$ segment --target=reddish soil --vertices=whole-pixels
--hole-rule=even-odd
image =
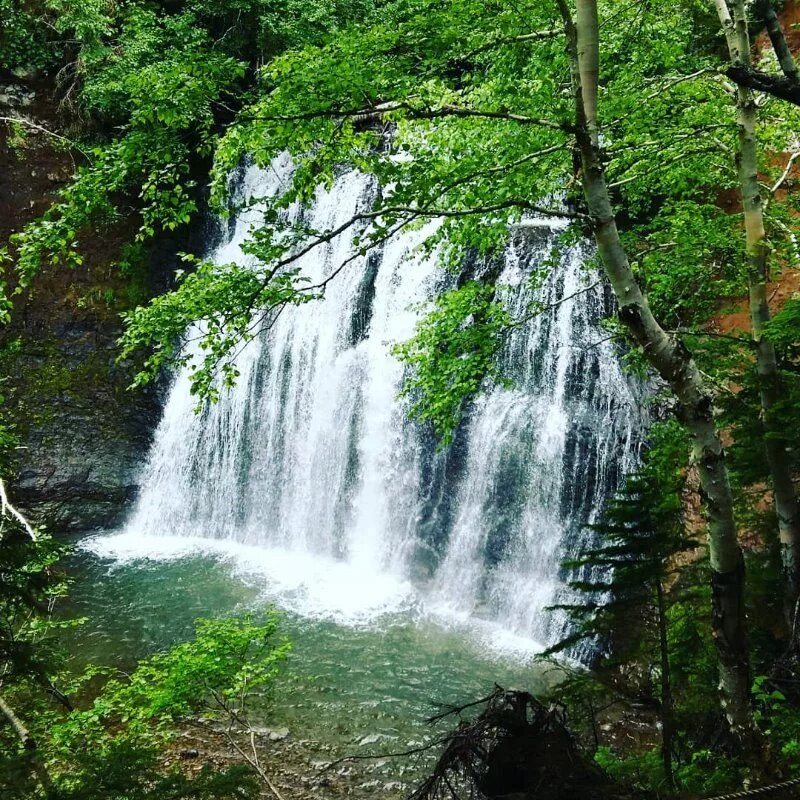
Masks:
[[[769,303],[773,314],[781,309],[787,300],[800,293],[800,270],[785,267],[777,272],[774,280],[769,285]],[[743,297],[734,304],[733,308],[722,310],[712,323],[711,328],[721,333],[742,332],[750,332],[750,321],[747,297]],[[780,15],[786,37],[792,51],[796,54],[800,54],[800,2],[796,0],[789,0]],[[791,169],[782,188],[776,194],[776,199],[785,198],[788,192],[795,191],[800,187],[800,159]],[[755,39],[754,48],[759,53],[771,47],[767,35],[765,31]],[[775,154],[773,161],[779,166],[788,164],[790,153]],[[725,198],[723,205],[729,209],[739,206],[739,199]]]

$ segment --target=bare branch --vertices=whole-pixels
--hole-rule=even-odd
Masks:
[[[770,189],[770,194],[774,195],[782,186],[789,176],[795,163],[800,156],[800,151],[791,154],[790,157],[782,174],[778,180]]]
[[[713,338],[730,340],[742,344],[749,346],[753,346],[753,341],[751,337],[741,337],[709,331],[702,331],[694,329],[680,328],[665,331],[672,335],[685,335],[689,336]]]
[[[400,758],[427,752],[434,748],[446,743],[449,739],[446,737],[433,740],[424,745],[403,751],[373,754],[358,754],[345,756],[330,762],[320,769],[319,774],[323,774],[341,764],[353,761],[370,760],[374,760],[388,758]]]
[[[483,44],[468,53],[464,56],[464,60],[468,60],[474,56],[491,49],[508,44],[523,43],[541,41],[551,39],[563,34],[563,29],[550,29],[526,34],[511,36],[499,37]]]
[[[715,74],[719,71],[715,68],[703,68],[693,73],[684,75],[677,76],[667,81],[657,89],[643,99],[642,104],[646,103],[661,94],[684,82],[690,81],[707,74]]]
[[[396,111],[405,111],[410,119],[430,119],[450,117],[470,117],[494,119],[547,128],[564,132],[571,132],[575,127],[570,123],[532,117],[503,110],[483,110],[448,104],[435,108],[417,107],[407,100],[400,102],[388,102],[369,107],[363,107],[355,109],[345,109],[329,108],[289,115],[240,115],[240,119],[285,122],[296,122],[317,119],[334,119],[344,117],[356,118],[363,121]]]
[[[523,325],[541,315],[549,311],[554,310],[564,304],[583,294],[589,293],[602,284],[602,280],[598,280],[588,286],[584,287],[561,299],[548,305],[543,306],[538,308],[533,312],[522,317],[514,322],[510,328],[515,328]]]
[[[0,122],[4,122],[10,124],[20,124],[37,131],[66,144],[72,149],[76,150],[89,160],[91,161],[91,156],[76,143],[70,139],[54,132],[24,117],[14,117],[0,116]]]
[[[773,75],[740,65],[732,65],[726,71],[726,75],[738,85],[768,94],[796,105],[800,105],[800,82],[783,76]]]
[[[17,521],[23,528],[32,540],[36,540],[37,536],[35,531],[23,514],[16,509],[10,502],[8,498],[5,485],[2,479],[0,479],[0,514],[11,518]]]

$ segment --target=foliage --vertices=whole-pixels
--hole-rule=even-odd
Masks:
[[[487,380],[503,380],[496,356],[503,344],[511,318],[502,304],[496,300],[497,289],[474,280],[444,293],[435,300],[434,309],[419,322],[414,337],[394,347],[394,352],[411,371],[402,393],[412,397],[411,415],[421,421],[430,422],[444,445],[450,442],[460,419],[463,404],[477,395]]]
[[[650,446],[640,467],[629,475],[619,493],[608,501],[600,522],[591,526],[596,540],[577,557],[566,562],[563,567],[578,576],[568,584],[578,597],[576,602],[557,607],[568,612],[573,622],[569,635],[549,649],[548,653],[558,652],[586,639],[608,641],[630,616],[631,609],[649,630],[638,635],[646,649],[658,648],[658,631],[650,628],[657,609],[659,594],[679,569],[677,558],[682,553],[698,547],[699,543],[686,536],[683,514],[683,493],[688,447],[686,434],[676,422],[655,424],[650,432]],[[625,659],[629,654],[617,652]]]
[[[81,241],[135,210],[138,246],[189,223],[198,209],[198,181],[213,160],[211,196],[217,210],[229,211],[228,176],[246,158],[265,168],[282,150],[290,152],[295,166],[281,194],[263,199],[264,219],[245,248],[254,263],[248,268],[190,258],[174,290],[126,316],[123,356],[151,348],[138,382],[152,380],[168,364],[192,364],[195,396],[212,400],[235,380],[238,350],[286,308],[322,298],[326,285],[313,286],[295,267],[300,254],[342,235],[363,255],[396,230],[438,217],[441,224],[426,226],[425,247],[458,271],[468,253],[490,258],[507,245],[511,226],[541,211],[564,217],[578,237],[586,210],[575,195],[573,100],[556,2],[536,0],[488,3],[471,0],[397,0],[309,3],[298,0],[190,0],[174,3],[49,0],[40,10],[66,60],[64,99],[85,120],[81,145],[88,157],[52,208],[15,237],[12,249],[21,288],[45,266],[81,265]],[[737,338],[703,329],[726,302],[743,294],[746,286],[736,172],[737,126],[729,85],[719,71],[719,30],[706,0],[649,3],[603,0],[600,5],[603,39],[601,120],[604,165],[627,250],[661,322],[695,347],[700,366],[727,399],[718,402],[735,440],[732,449],[739,506],[752,505],[744,489],[765,473],[750,350]],[[655,598],[668,588],[666,619],[679,729],[676,780],[687,791],[708,792],[732,785],[744,774],[715,745],[720,720],[714,689],[717,679],[704,593],[690,593],[701,566],[678,568],[678,556],[691,546],[681,520],[686,443],[672,426],[658,426],[646,461],[609,505],[592,546],[568,567],[579,572],[572,587],[588,599],[570,608],[579,626],[562,647],[586,638],[609,637],[630,610],[643,611],[632,658],[643,668],[645,696],[665,680],[652,656]],[[226,659],[212,629],[200,628],[195,644],[145,662],[129,681],[113,678],[93,705],[52,724],[48,735],[60,758],[76,747],[87,761],[63,776],[63,790],[77,797],[112,791],[95,753],[136,776],[151,770],[154,743],[210,697],[224,709],[243,679],[241,662]],[[491,278],[465,282],[434,299],[411,340],[394,347],[405,366],[412,413],[448,442],[471,400],[490,382],[503,380],[497,356],[507,332],[520,323],[502,303],[502,288]],[[785,162],[774,155],[794,149],[800,110],[772,102],[759,107],[760,174],[772,262],[795,264],[796,193],[770,192],[784,176]],[[374,205],[339,231],[312,230],[285,209],[332,182],[342,163],[372,175],[383,188]],[[44,27],[33,23],[28,5],[0,0],[8,65],[42,61]],[[762,721],[788,759],[800,750],[795,711],[762,680],[754,690]],[[792,300],[767,328],[787,374],[797,375],[798,303]],[[665,778],[652,752],[616,759],[601,749],[597,759],[620,775],[650,787]],[[791,428],[800,404],[796,383],[791,382],[776,416]],[[244,627],[224,633],[247,650],[253,641]],[[272,681],[274,662],[267,660],[264,675],[247,675],[247,682]]]
[[[252,698],[267,699],[290,645],[280,633],[278,616],[270,611],[257,620],[250,617],[197,620],[195,638],[144,659],[129,673],[90,666],[82,676],[73,673],[65,656],[63,630],[80,624],[83,620],[53,615],[55,604],[66,594],[67,582],[57,566],[67,547],[30,527],[5,505],[0,516],[0,790],[8,798],[59,800],[151,800],[194,798],[198,800],[244,800],[258,796],[258,785],[250,764],[219,768],[207,765],[191,776],[164,764],[164,752],[181,727],[201,716],[244,726]]]
[[[702,568],[691,555],[700,545],[687,534],[684,513],[686,469],[689,448],[686,434],[676,422],[654,424],[642,465],[628,477],[620,493],[609,501],[600,523],[594,527],[597,542],[565,566],[582,574],[571,583],[579,599],[564,606],[574,621],[570,635],[550,649],[553,653],[588,639],[607,644],[612,653],[595,675],[568,677],[566,687],[569,709],[589,716],[596,730],[595,710],[610,704],[651,709],[660,716],[663,739],[661,747],[639,746],[620,751],[605,745],[596,748],[595,760],[616,780],[646,790],[662,791],[671,787],[699,795],[730,789],[744,778],[743,766],[712,745],[721,723],[715,688],[718,681],[716,662],[706,611],[710,600]],[[667,775],[663,749],[669,749],[672,775]]]
[[[48,66],[59,56],[58,47],[54,49],[48,39],[47,30],[41,18],[42,7],[40,3],[23,0],[0,0],[0,69],[12,71]]]
[[[58,630],[76,622],[59,622],[50,617],[49,610],[56,599],[63,596],[66,590],[66,583],[54,568],[65,547],[41,533],[34,541],[14,520],[2,517],[0,521],[0,665],[3,687],[27,683],[49,687],[54,664],[58,663],[60,650]]]
[[[693,753],[689,761],[678,766],[675,775],[676,783],[686,792],[693,796],[706,796],[727,791],[741,786],[745,774],[741,763],[707,749],[701,749]],[[653,749],[636,752],[621,756],[605,745],[597,750],[596,761],[614,778],[620,782],[647,790],[664,785],[663,765],[657,751]]]
[[[214,151],[212,196],[220,209],[226,208],[228,175],[245,155],[264,167],[283,150],[289,150],[296,166],[282,194],[262,199],[268,213],[257,237],[271,246],[273,258],[287,259],[325,232],[295,229],[280,210],[311,197],[319,183],[330,184],[338,166],[344,162],[376,176],[385,190],[370,214],[381,224],[365,236],[357,226],[344,231],[362,250],[381,240],[386,231],[442,214],[441,225],[429,227],[426,246],[456,268],[468,252],[490,255],[506,245],[510,225],[537,207],[536,199],[572,195],[571,100],[564,81],[569,69],[558,32],[529,37],[530,31],[550,31],[558,14],[554,3],[494,4],[393,0],[382,5],[380,17],[343,29],[324,43],[289,49],[261,68],[258,92],[222,135]],[[737,231],[742,219],[721,201],[738,184],[733,153],[737,132],[732,105],[714,70],[717,56],[711,43],[717,27],[701,0],[683,0],[666,8],[604,1],[603,119],[608,178],[615,192],[626,240],[655,309],[669,328],[702,325],[719,307],[720,298],[736,296],[746,285]],[[433,382],[409,370],[409,392],[422,399],[415,407],[421,419],[434,420],[445,431],[467,404],[454,398],[450,381]],[[180,326],[182,310],[163,305],[157,317],[130,316],[131,339],[163,349],[163,342]],[[395,352],[456,371],[459,365],[444,352],[423,354],[422,346],[434,345],[437,337],[428,335]],[[223,363],[235,352],[246,325],[232,336],[230,328],[211,332],[205,350]],[[769,141],[789,143],[797,111],[783,108],[773,111],[767,122]],[[244,310],[256,323],[271,297],[252,290]],[[770,234],[778,255],[791,252],[791,243],[777,223]],[[211,302],[195,309],[207,323],[221,311]],[[775,198],[769,210],[780,222],[787,202]],[[466,401],[476,390],[475,375],[460,384]],[[213,382],[200,381],[198,393],[214,395]],[[781,167],[764,159],[764,174],[777,175]],[[259,271],[264,283],[274,279],[265,261]],[[424,330],[441,329],[441,313]],[[553,203],[552,213],[568,213]]]
[[[32,727],[37,743],[37,751],[26,759],[15,743],[0,740],[0,753],[11,768],[2,784],[10,797],[30,797],[30,759],[37,759],[49,777],[43,796],[50,800],[73,800],[195,798],[243,800],[257,795],[257,783],[248,765],[214,768],[206,765],[196,774],[188,777],[176,766],[164,766],[164,751],[182,725],[201,716],[244,724],[252,696],[267,697],[289,646],[279,633],[277,616],[270,613],[258,622],[248,617],[198,621],[194,639],[142,660],[129,675],[91,666],[77,684],[110,675],[89,706],[64,712],[30,700],[36,710]],[[22,697],[17,690],[12,697]]]
[[[768,336],[775,344],[787,348],[791,348],[795,355],[800,347],[800,298],[790,298],[782,309],[775,315],[767,327]]]
[[[198,621],[194,639],[143,660],[129,676],[111,677],[88,709],[75,711],[50,725],[48,733],[49,760],[63,797],[107,796],[114,783],[137,796],[160,797],[148,784],[163,749],[180,723],[202,716],[244,719],[249,697],[269,691],[289,646],[279,635],[277,617],[271,613],[258,623],[248,617]],[[200,796],[214,797],[213,792],[227,785],[226,797],[249,796],[253,790],[252,781],[245,781],[238,787],[228,778],[205,774],[200,785],[209,784]],[[160,792],[166,786],[181,787],[194,793],[196,789],[169,771],[160,777]],[[120,774],[108,776],[107,764],[117,765]]]
[[[761,412],[759,394],[759,379],[754,364],[745,362],[737,368],[731,364],[728,369],[728,374],[736,378],[736,391],[722,395],[720,399],[721,417],[732,433],[733,443],[729,449],[733,478],[743,489],[769,479],[769,472],[764,445],[765,435]],[[800,454],[800,433],[794,423],[800,403],[800,374],[783,368],[780,372],[781,396],[771,411],[774,429],[779,431],[793,462],[797,467]]]
[[[179,4],[158,4],[139,0],[118,4],[95,0],[47,0],[36,14],[14,0],[0,7],[7,20],[9,33],[21,51],[33,49],[20,32],[39,30],[33,21],[58,35],[56,41],[67,63],[62,71],[64,99],[77,114],[86,118],[86,161],[46,213],[12,238],[21,287],[25,287],[44,266],[81,265],[81,242],[93,231],[101,231],[135,209],[140,219],[136,240],[147,242],[160,232],[187,226],[199,208],[193,169],[211,155],[224,117],[232,113],[227,103],[237,104],[252,78],[252,66],[286,47],[327,38],[341,19],[364,13],[370,3],[335,0],[311,5],[293,0],[200,0]]]
[[[198,398],[213,398],[236,377],[235,354],[256,328],[286,304],[322,295],[303,291],[303,276],[271,266],[278,259],[288,269],[294,255],[331,232],[307,231],[280,212],[296,200],[305,200],[345,162],[376,176],[386,189],[370,214],[374,224],[365,235],[359,225],[343,231],[364,252],[394,229],[443,212],[442,225],[431,227],[426,245],[455,266],[469,250],[487,256],[506,245],[509,223],[532,211],[538,199],[572,193],[571,100],[565,84],[567,61],[557,32],[528,37],[531,30],[551,31],[558,12],[554,3],[495,4],[394,0],[380,4],[379,15],[368,0],[307,5],[293,0],[194,0],[174,9],[134,1],[123,6],[48,0],[54,29],[77,42],[69,95],[96,129],[91,158],[49,211],[15,238],[17,270],[24,285],[46,264],[81,264],[80,241],[88,231],[115,223],[135,193],[141,242],[186,224],[198,209],[193,165],[214,157],[212,196],[220,209],[226,209],[228,174],[246,156],[265,167],[278,152],[290,150],[296,164],[285,191],[265,200],[265,223],[253,233],[259,266],[252,278],[229,266],[202,265],[197,284],[182,282],[171,300],[157,299],[157,307],[128,314],[124,351],[155,346],[138,382],[150,381],[162,366],[188,358],[178,341],[191,323],[202,322],[202,361],[194,375]],[[738,183],[732,153],[737,133],[732,105],[714,71],[716,23],[702,0],[682,0],[665,9],[608,0],[600,4],[604,23],[603,120],[608,179],[615,192],[627,243],[656,311],[668,328],[702,325],[718,307],[720,298],[735,296],[746,285],[736,229],[741,221],[725,198]],[[465,392],[460,402],[449,381],[434,382],[409,369],[417,415],[446,431],[480,386],[475,373],[457,384]],[[786,149],[798,121],[795,109],[781,107],[766,115],[763,134],[775,150]],[[778,256],[793,252],[785,221],[793,201],[775,197],[770,205],[771,240]],[[395,352],[463,373],[459,352],[422,354],[437,337],[428,335]],[[487,357],[502,320],[497,317],[483,353],[469,360],[489,374]],[[770,180],[782,167],[765,158],[761,169]],[[440,314],[427,329],[442,327]]]
[[[278,667],[288,651],[288,644],[279,637],[277,616],[270,614],[262,622],[254,622],[250,617],[209,620],[198,620],[194,639],[152,656],[139,663],[132,675],[109,680],[88,710],[75,712],[52,731],[54,744],[67,750],[85,746],[95,750],[114,745],[123,727],[126,736],[138,743],[169,735],[174,723],[203,713],[227,712],[228,707],[242,711],[243,697],[250,693],[266,691],[278,674]]]
[[[124,315],[129,327],[121,340],[121,359],[149,346],[153,347],[134,385],[140,385],[158,376],[165,365],[177,362],[192,367],[192,392],[202,399],[216,400],[221,387],[230,387],[238,376],[235,359],[237,348],[251,339],[256,328],[249,312],[255,308],[263,309],[264,320],[275,319],[286,306],[300,305],[319,297],[319,288],[311,287],[296,269],[288,269],[265,280],[262,272],[234,264],[221,267],[208,262],[197,262],[194,272],[179,274],[179,289],[156,298],[148,307],[140,307]],[[194,327],[195,321],[203,318],[207,308],[214,308],[216,313],[201,325]],[[195,348],[184,344],[187,332],[189,340],[197,343]]]

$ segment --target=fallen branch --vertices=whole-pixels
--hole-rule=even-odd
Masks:
[[[91,156],[76,143],[72,140],[46,128],[24,117],[16,117],[0,116],[0,122],[4,122],[10,124],[20,124],[44,134],[65,144],[70,148],[79,151],[86,159],[91,161]]]
[[[369,754],[357,754],[345,756],[337,759],[327,764],[318,771],[320,775],[329,771],[340,764],[347,763],[352,761],[371,760],[377,760],[387,758],[398,758],[421,754],[441,745],[446,743],[447,738],[440,738],[423,745],[403,751],[385,753]]]

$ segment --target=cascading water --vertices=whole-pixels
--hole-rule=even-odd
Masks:
[[[450,618],[491,620],[505,630],[545,643],[560,631],[562,622],[544,609],[563,594],[560,559],[581,547],[586,525],[634,462],[643,423],[635,385],[627,380],[598,323],[609,310],[608,296],[584,263],[586,254],[580,245],[564,249],[560,264],[537,289],[529,281],[532,269],[548,258],[560,232],[557,221],[532,221],[516,230],[499,271],[516,315],[524,317],[534,299],[546,309],[510,334],[502,359],[514,386],[494,388],[476,402],[448,451],[438,453],[430,435],[408,420],[406,402],[398,398],[403,366],[391,355],[391,344],[410,337],[422,303],[456,280],[417,248],[432,228],[397,234],[369,256],[356,258],[328,285],[324,299],[285,311],[271,328],[244,347],[237,364],[241,374],[235,387],[198,415],[186,371],[175,377],[143,476],[141,494],[126,530],[129,535],[192,537],[258,546],[272,567],[272,578],[311,614],[315,603],[343,612],[385,609],[413,595],[419,608]],[[371,179],[351,171],[340,176],[329,191],[321,190],[303,218],[316,230],[332,229],[372,203],[377,190]],[[315,284],[354,254],[347,236],[302,256],[297,266]],[[279,159],[269,171],[248,167],[239,177],[238,194],[244,199],[276,193],[288,174],[289,162]],[[240,247],[260,215],[257,203],[239,214],[212,256],[220,263],[247,261]],[[348,595],[325,604],[335,592]]]

